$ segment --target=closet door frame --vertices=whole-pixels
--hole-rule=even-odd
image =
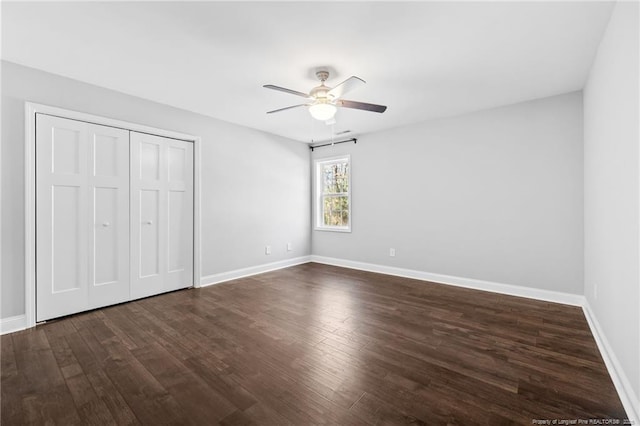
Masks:
[[[100,125],[113,127],[186,141],[194,143],[193,198],[193,233],[193,286],[197,288],[201,286],[201,251],[200,232],[201,226],[200,177],[200,151],[201,137],[182,133],[94,115],[26,101],[25,106],[25,256],[25,327],[30,328],[36,326],[36,178],[35,174],[36,148],[36,114],[43,114]]]

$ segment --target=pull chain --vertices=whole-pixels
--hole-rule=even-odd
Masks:
[[[332,147],[336,144],[334,144],[335,136],[335,121],[334,119],[331,125],[331,145]]]

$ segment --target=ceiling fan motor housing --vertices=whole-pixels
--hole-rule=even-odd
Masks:
[[[323,84],[321,85],[316,87],[311,90],[309,95],[317,100],[326,99],[328,98],[328,92],[331,89]]]
[[[328,71],[321,70],[316,72],[317,78],[321,81],[321,85],[314,88],[310,91],[309,95],[314,98],[318,101],[322,102],[328,98],[328,92],[332,88],[325,86],[324,82],[328,79],[329,75]]]

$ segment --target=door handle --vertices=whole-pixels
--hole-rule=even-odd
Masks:
[[[104,227],[109,227],[110,225],[110,223],[109,222],[105,222],[101,225]]]
[[[147,225],[152,225],[153,223],[153,221],[151,220],[149,220],[147,221],[146,222]]]

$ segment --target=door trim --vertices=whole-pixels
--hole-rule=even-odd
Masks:
[[[192,135],[94,115],[31,102],[25,102],[25,248],[25,308],[26,328],[34,327],[36,323],[36,254],[35,226],[36,222],[35,154],[36,132],[36,114],[43,114],[117,128],[187,141],[194,143],[194,221],[193,232],[194,256],[193,287],[200,287],[201,267],[201,247],[200,234],[201,224],[200,155],[201,137]]]

